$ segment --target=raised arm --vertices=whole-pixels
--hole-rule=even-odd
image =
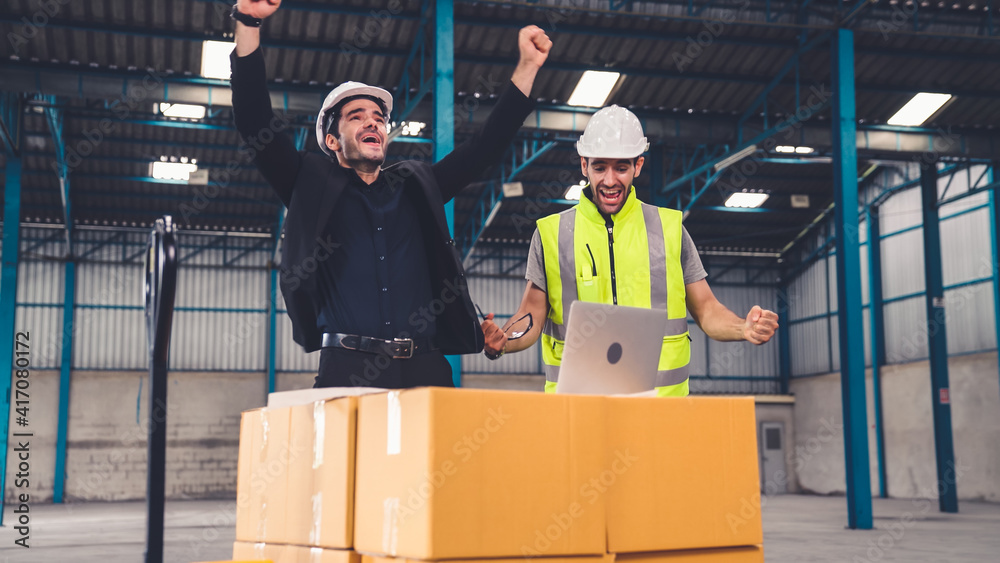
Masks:
[[[535,106],[530,94],[536,74],[545,61],[553,43],[541,28],[533,25],[521,29],[518,36],[520,59],[511,79],[511,83],[503,92],[482,128],[470,139],[457,147],[448,155],[432,167],[441,190],[443,200],[447,202],[472,182],[479,180],[487,169],[499,162],[525,119]]]
[[[236,21],[235,38],[236,45],[231,58],[232,76],[231,80],[233,109],[236,126],[249,151],[254,155],[254,163],[285,205],[289,205],[294,184],[301,162],[301,154],[296,150],[293,141],[284,133],[287,123],[274,115],[269,94],[267,90],[263,55],[260,49],[260,29]],[[280,0],[239,0],[238,9],[241,13],[263,19],[274,13],[280,4]]]
[[[770,340],[778,326],[776,313],[755,305],[743,320],[717,300],[706,279],[685,285],[687,306],[698,326],[711,338],[718,341],[738,341],[745,340],[758,345]]]

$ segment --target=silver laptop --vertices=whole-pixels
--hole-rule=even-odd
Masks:
[[[556,389],[556,393],[593,394],[623,394],[640,393],[654,389],[667,316],[665,311],[576,301],[571,305],[560,371]]]

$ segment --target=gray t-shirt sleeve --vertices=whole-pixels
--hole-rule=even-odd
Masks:
[[[707,274],[694,243],[686,229],[682,225],[682,237],[681,262],[685,285],[693,283],[701,280],[707,278]]]
[[[546,277],[544,263],[544,257],[538,229],[536,228],[531,239],[526,268],[525,279],[535,284],[544,291],[547,291]]]

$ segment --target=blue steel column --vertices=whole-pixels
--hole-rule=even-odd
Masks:
[[[989,193],[990,212],[991,218],[990,226],[992,249],[992,272],[994,297],[995,319],[995,331],[998,355],[998,359],[1000,359],[1000,242],[997,237],[1000,236],[1000,201],[998,201],[997,190],[993,189]],[[994,169],[991,167],[988,173],[988,186],[994,182]]]
[[[270,291],[269,303],[268,360],[268,394],[275,392],[276,382],[276,342],[277,336],[276,332],[277,316],[278,271],[277,266],[271,266],[270,271],[269,289]]]
[[[946,333],[946,318],[943,283],[938,206],[938,171],[935,163],[921,165],[921,176],[920,180],[922,198],[924,253],[928,340],[932,386],[932,407],[940,511],[954,513],[958,511],[949,389],[948,356]]]
[[[832,138],[833,143],[836,240],[836,267],[840,348],[840,363],[845,449],[848,527],[854,529],[871,529],[873,524],[866,414],[865,375],[860,259],[856,136],[853,31],[838,28],[832,45],[833,77],[833,109]]]
[[[0,526],[3,522],[4,503],[8,447],[8,439],[13,371],[13,347],[16,313],[16,299],[19,245],[19,225],[21,201],[21,171],[22,165],[20,157],[8,154],[6,162],[2,242],[2,266],[0,266],[0,369],[6,371],[6,375],[0,375],[0,453]]]
[[[790,321],[790,310],[791,304],[788,293],[789,289],[787,283],[782,283],[778,289],[778,298],[777,302],[778,306],[779,328],[778,332],[779,358],[780,392],[784,395],[789,393],[791,374],[790,333],[791,326]]]
[[[76,275],[75,270],[75,262],[70,250],[65,266],[62,348],[59,395],[58,420],[53,500],[54,504],[64,502],[65,468],[67,441],[73,343]]]
[[[435,0],[434,91],[433,101],[434,145],[434,162],[439,161],[454,149],[454,11],[453,0]],[[461,356],[448,356],[447,358],[452,367],[453,381],[456,387],[461,386]],[[449,228],[454,236],[454,201],[445,204],[445,213]]]
[[[868,228],[869,254],[870,331],[871,347],[874,410],[877,458],[879,478],[879,497],[887,498],[887,481],[882,412],[880,369],[885,363],[885,345],[883,315],[882,277],[881,268],[881,244],[879,206],[867,207],[866,220]]]

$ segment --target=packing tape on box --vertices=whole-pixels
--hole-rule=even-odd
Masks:
[[[254,557],[261,560],[265,560],[265,550],[266,544],[262,542],[258,543],[253,543],[253,551]]]
[[[325,435],[325,405],[323,401],[316,401],[313,408],[314,428],[314,435],[313,462],[312,466],[314,470],[319,468],[323,464]]]
[[[260,463],[259,467],[264,467],[266,472],[269,434],[268,408],[261,409],[262,440],[259,452],[259,459]],[[257,539],[262,541],[266,541],[267,513],[267,502],[261,502],[260,508],[260,512],[258,520]],[[263,558],[263,551],[261,551],[261,558]]]
[[[382,544],[383,552],[394,557],[397,555],[398,535],[399,497],[389,497],[384,500],[383,505],[384,510],[383,531]]]
[[[318,547],[311,547],[310,550],[310,563],[322,563],[323,549]]]
[[[321,533],[322,503],[322,490],[311,496],[312,504],[312,521],[313,525],[309,535],[311,544],[315,545],[319,544]]]
[[[387,455],[390,456],[400,454],[401,448],[401,429],[402,419],[401,414],[400,391],[390,391],[387,395]]]

